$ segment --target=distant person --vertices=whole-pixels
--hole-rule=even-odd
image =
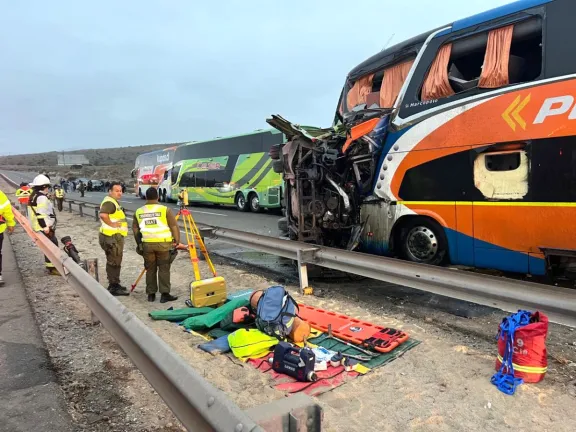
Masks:
[[[57,207],[60,212],[63,210],[63,205],[65,194],[64,195],[64,191],[61,186],[56,186],[55,191],[55,196],[57,204]]]
[[[87,183],[87,188],[88,192],[91,192],[93,189],[93,184],[91,180],[90,179]]]
[[[79,184],[78,189],[81,195],[81,197],[84,197],[86,187],[82,181],[80,181]]]
[[[32,190],[29,202],[29,211],[28,213],[33,230],[46,236],[54,245],[58,246],[58,242],[55,235],[56,223],[56,217],[53,205],[48,197],[50,186],[50,179],[44,175],[37,175],[31,184]],[[55,267],[45,255],[45,266],[49,273],[55,275],[60,275]]]
[[[69,186],[69,182],[67,181],[66,180],[63,184],[63,188],[65,193],[68,193]]]
[[[125,193],[126,191],[126,186],[124,182],[121,182],[122,192]]]
[[[106,181],[105,186],[106,190],[108,191],[110,188],[110,183],[111,185],[110,181]]]
[[[15,224],[14,217],[11,204],[4,192],[0,191],[0,286],[4,285],[4,281],[2,275],[2,248],[4,237],[4,232],[7,230],[10,235],[14,230]]]
[[[108,290],[113,296],[125,296],[129,295],[127,289],[120,284],[120,277],[125,239],[128,233],[128,227],[125,214],[119,203],[122,193],[120,183],[113,182],[110,186],[109,191],[109,195],[104,198],[100,207],[100,214],[101,224],[99,238],[99,243],[106,255],[107,262],[106,267],[106,271],[109,283]]]
[[[146,273],[146,289],[148,302],[155,302],[156,292],[161,291],[160,303],[175,301],[178,297],[170,294],[171,286],[170,276],[171,254],[176,248],[180,241],[180,231],[175,218],[171,210],[165,206],[158,203],[158,192],[156,188],[151,187],[146,190],[146,204],[135,212],[132,229],[137,243],[141,247]]]
[[[22,182],[24,183],[20,183],[20,187],[17,190],[15,194],[21,206],[27,206],[28,204],[30,195],[32,191],[28,183]]]

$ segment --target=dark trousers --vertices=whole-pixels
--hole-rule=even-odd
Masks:
[[[106,271],[108,279],[110,285],[120,284],[120,276],[124,245],[124,238],[121,234],[116,234],[112,236],[107,236],[101,233],[99,235],[99,243],[106,255],[107,262],[106,267]]]
[[[85,197],[84,196],[85,191],[83,190],[81,190],[80,193],[81,193],[81,197]]]
[[[57,207],[60,212],[62,211],[63,207],[63,203],[64,199],[62,198],[56,198],[57,203]]]
[[[55,235],[55,231],[50,230],[49,234],[46,234],[43,230],[42,232],[52,243],[58,247],[58,243],[57,239]],[[45,267],[48,269],[56,268],[55,267],[46,256],[44,256],[45,262]]]
[[[161,294],[165,294],[170,293],[171,284],[170,279],[170,251],[172,247],[172,243],[143,243],[143,251],[144,265],[146,269],[146,290],[147,294],[154,294],[159,290]]]
[[[0,233],[0,276],[2,273],[2,249],[4,237],[4,233]]]

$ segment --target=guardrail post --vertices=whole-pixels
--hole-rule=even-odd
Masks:
[[[94,278],[95,280],[99,282],[98,263],[98,258],[92,258],[84,260],[85,268],[88,274]],[[101,322],[91,309],[91,322],[93,326]]]
[[[72,213],[72,205],[73,201],[68,201],[68,204],[69,212]]]
[[[94,208],[94,213],[95,221],[99,221],[99,208],[97,207]]]
[[[300,294],[305,295],[309,295],[313,293],[313,288],[309,286],[308,276],[307,271],[307,267],[306,263],[309,262],[314,261],[315,257],[315,252],[319,249],[315,248],[309,248],[307,249],[299,249],[297,252],[297,261],[300,286]]]
[[[84,216],[83,212],[83,208],[84,204],[83,203],[79,203],[79,213],[80,217],[83,217]]]

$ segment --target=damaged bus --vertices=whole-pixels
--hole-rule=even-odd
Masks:
[[[571,225],[576,218],[576,51],[569,40],[576,4],[574,0],[523,0],[440,27],[380,52],[353,69],[347,77],[337,110],[334,126],[312,134],[277,115],[267,121],[289,138],[277,156],[285,181],[286,218],[279,222],[291,239],[374,254],[397,256],[417,263],[458,265],[540,275],[548,274],[573,278],[576,270],[576,232]]]
[[[259,130],[246,134],[200,142],[195,142],[183,145],[176,149],[171,167],[165,172],[159,188],[161,201],[170,201],[175,199],[182,188],[187,188],[190,202],[230,205],[235,205],[238,210],[245,211],[259,212],[266,208],[280,208],[282,198],[282,177],[272,169],[272,162],[268,153],[273,146],[284,142],[284,135],[273,129]]]

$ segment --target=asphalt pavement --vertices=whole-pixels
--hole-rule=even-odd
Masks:
[[[240,212],[233,207],[212,205],[208,204],[192,204],[189,209],[191,211],[195,221],[200,224],[227,228],[269,236],[278,237],[280,233],[277,226],[277,222],[281,215],[279,210],[266,210],[261,213]],[[104,192],[86,192],[83,199],[78,192],[68,192],[66,196],[72,200],[85,202],[99,205],[107,194]],[[131,193],[125,193],[120,201],[121,205],[127,210],[135,211],[144,204],[144,200]],[[0,171],[5,175],[17,183],[24,182],[31,182],[36,173],[19,172],[9,171]],[[178,209],[176,204],[165,203],[177,213]]]
[[[21,432],[36,430],[65,432],[74,430],[66,408],[63,394],[57,382],[49,357],[30,307],[7,233],[6,232],[3,247],[4,268],[3,273],[5,283],[0,290],[0,431]]]

